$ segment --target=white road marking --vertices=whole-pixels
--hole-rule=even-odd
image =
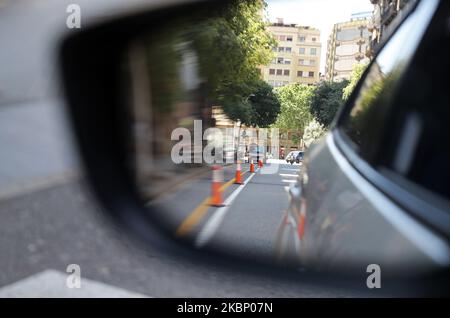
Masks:
[[[298,172],[299,170],[300,169],[288,168],[281,168],[281,170],[292,171]]]
[[[283,178],[282,182],[287,183],[294,183],[297,181],[294,179],[290,180],[284,179]]]
[[[223,220],[228,210],[235,199],[238,195],[245,187],[248,183],[257,173],[250,175],[244,182],[244,183],[231,193],[229,197],[224,201],[225,206],[218,209],[215,212],[210,218],[201,230],[196,239],[195,243],[196,247],[202,247],[206,245],[209,240],[213,237]]]
[[[66,282],[69,274],[49,269],[26,278],[6,286],[0,288],[0,298],[144,298],[148,296],[123,289],[103,283],[81,277],[81,288],[76,288],[72,289],[67,287]]]
[[[296,177],[299,175],[295,174],[280,174],[282,173],[278,174],[283,177]]]

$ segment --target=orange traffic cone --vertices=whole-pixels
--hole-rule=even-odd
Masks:
[[[264,167],[263,166],[262,160],[259,160],[258,163],[258,167],[260,168]]]
[[[223,180],[223,172],[221,167],[217,165],[216,165],[212,167],[212,174],[213,172],[212,179],[212,190],[211,201],[211,205],[217,207],[224,206],[222,199],[221,191],[221,187]]]
[[[254,164],[253,165],[253,160],[251,160],[250,167],[250,173],[255,173]]]
[[[241,169],[241,164],[239,160],[238,159],[237,164],[235,178],[235,184],[243,184],[242,180]]]

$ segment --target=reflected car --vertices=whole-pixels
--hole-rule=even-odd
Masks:
[[[296,184],[289,189],[290,203],[279,232],[278,251],[280,259],[293,254],[296,262],[303,267],[325,270],[338,266],[350,272],[369,264],[378,264],[385,274],[416,275],[450,266],[450,146],[448,137],[450,133],[450,94],[446,82],[450,65],[450,32],[448,21],[450,14],[450,3],[431,0],[419,2],[382,47],[368,66],[345,106],[338,114],[328,134],[308,149]]]

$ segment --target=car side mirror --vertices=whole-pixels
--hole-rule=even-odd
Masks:
[[[355,283],[365,289],[366,272],[350,273],[338,268],[335,273],[305,266],[297,253],[281,264],[276,258],[277,234],[284,221],[283,214],[288,207],[290,196],[300,198],[304,190],[297,184],[300,164],[291,165],[274,157],[280,153],[279,131],[263,128],[277,113],[263,110],[257,124],[253,116],[257,107],[267,106],[272,110],[280,107],[272,87],[261,80],[257,66],[269,63],[273,46],[278,43],[266,32],[261,14],[262,2],[254,1],[247,5],[241,1],[196,1],[175,7],[170,1],[155,9],[92,25],[87,24],[81,31],[63,40],[60,59],[65,94],[87,176],[108,217],[134,237],[161,250],[187,259],[224,265],[228,267],[292,279],[319,278],[326,283],[331,276],[334,283]],[[260,50],[249,57],[246,53],[255,47]],[[288,235],[298,235],[298,228]],[[246,33],[236,28],[246,28]]]

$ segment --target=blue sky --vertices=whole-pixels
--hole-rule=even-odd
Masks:
[[[270,21],[275,22],[277,18],[283,18],[285,23],[295,23],[301,25],[306,25],[318,28],[321,32],[321,36],[322,50],[320,67],[322,74],[325,68],[326,46],[327,40],[335,23],[342,22],[350,20],[351,14],[354,13],[373,10],[373,6],[369,0],[265,0],[268,4],[267,14]]]

